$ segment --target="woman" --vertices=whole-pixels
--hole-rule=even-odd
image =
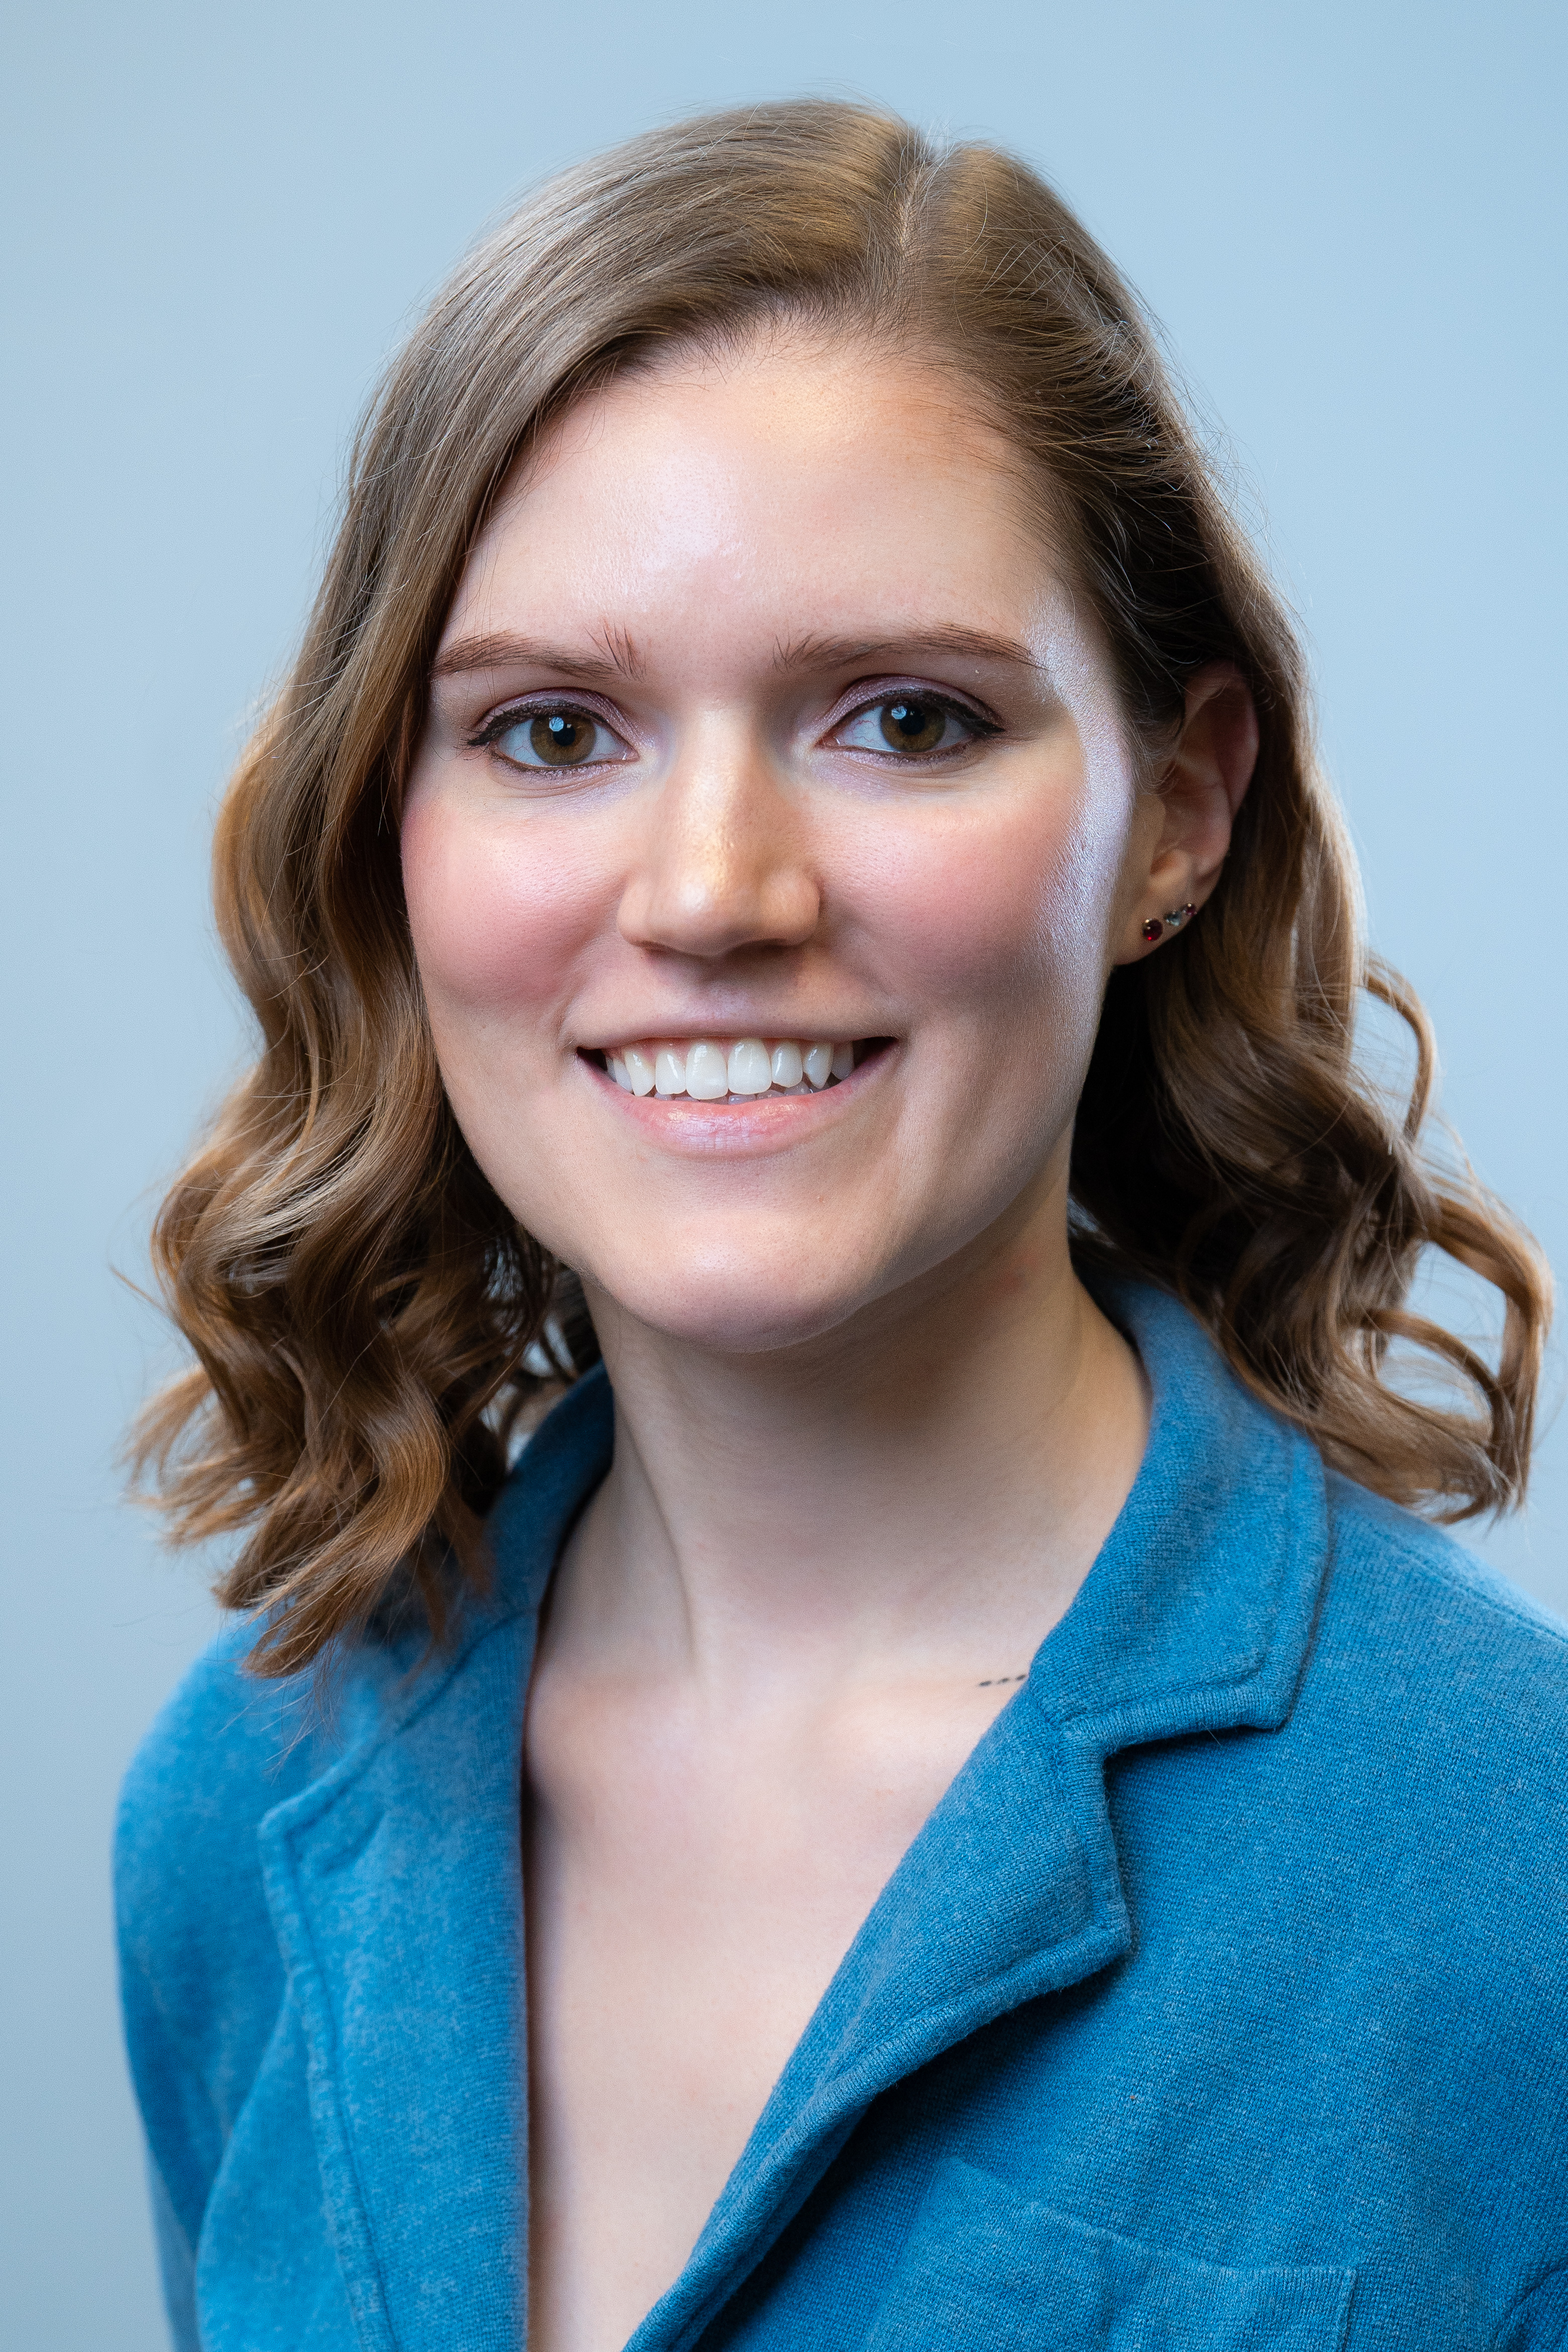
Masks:
[[[1131,299],[1083,229],[1021,165],[851,107],[798,104],[706,120],[648,137],[550,186],[458,271],[390,373],[359,446],[342,531],[298,666],[238,772],[218,832],[218,911],[264,1049],[162,1213],[161,1265],[200,1368],[154,1408],[144,1436],[181,1536],[248,1529],[220,1596],[246,1617],[175,1696],[130,1777],[119,1852],[126,2009],[178,2340],[229,2347],[1122,2347],[1547,2346],[1568,2323],[1563,1811],[1551,1773],[1568,1709],[1563,1633],[1422,1520],[1509,1504],[1524,1483],[1546,1284],[1507,1216],[1418,1155],[1430,1061],[1419,1009],[1363,961],[1351,856],[1310,761],[1302,672],[1285,617],[1225,514]],[[1496,1284],[1506,1309],[1496,1370],[1405,1303],[1429,1245]],[[1420,1051],[1409,1110],[1390,1110],[1352,1059],[1364,989],[1404,1013]]]

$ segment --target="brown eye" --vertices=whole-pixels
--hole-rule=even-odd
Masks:
[[[835,730],[836,740],[845,748],[876,752],[884,756],[889,751],[910,761],[963,750],[995,730],[983,720],[936,697],[898,691],[864,706]]]
[[[578,713],[553,712],[534,717],[528,724],[530,747],[540,761],[555,767],[579,764],[592,754],[598,730],[595,722]]]
[[[880,706],[880,731],[888,745],[898,751],[919,753],[933,751],[943,740],[951,713],[936,703],[899,697]]]
[[[586,711],[567,707],[504,716],[490,726],[478,740],[492,744],[511,764],[527,769],[571,769],[592,762],[624,760],[628,749],[604,723]]]

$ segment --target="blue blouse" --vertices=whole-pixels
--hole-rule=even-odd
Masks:
[[[1542,2352],[1568,2343],[1568,1633],[1436,1530],[1325,1471],[1313,1446],[1243,1391],[1190,1317],[1151,1289],[1115,1297],[1152,1380],[1154,1420],[1142,1470],[1090,1577],[882,1891],[794,2053],[682,2273],[631,2339],[638,2352]],[[355,1648],[323,1715],[305,1687],[244,1679],[245,1628],[222,1638],[161,1716],[127,1779],[117,1847],[123,1995],[176,2343],[222,2352],[518,2352],[525,2341],[527,2172],[519,1756],[536,1611],[564,1530],[610,1459],[613,1402],[599,1372],[571,1391],[528,1448],[492,1517],[498,1579],[449,1653],[421,1670],[417,1633]]]

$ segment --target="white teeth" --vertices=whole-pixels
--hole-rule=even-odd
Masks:
[[[856,1068],[856,1048],[852,1042],[818,1039],[808,1041],[748,1037],[731,1041],[661,1039],[603,1050],[605,1070],[617,1087],[643,1097],[656,1091],[661,1098],[687,1095],[704,1102],[754,1099],[773,1093],[808,1095],[851,1077]]]
[[[742,1039],[731,1045],[727,1059],[727,1090],[734,1094],[752,1096],[765,1094],[773,1081],[768,1047],[759,1039]]]
[[[729,1091],[728,1058],[722,1047],[710,1041],[700,1039],[691,1045],[686,1058],[686,1089],[694,1099],[719,1100]]]

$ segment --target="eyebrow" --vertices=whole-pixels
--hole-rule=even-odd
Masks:
[[[432,666],[431,679],[508,667],[530,667],[552,671],[561,676],[594,682],[640,677],[643,667],[627,635],[607,632],[599,653],[574,652],[542,640],[508,634],[489,634],[458,639],[438,655]]]
[[[807,633],[776,646],[773,665],[777,673],[847,667],[877,656],[931,651],[1033,669],[1039,666],[1026,646],[1018,641],[956,625],[943,625],[888,638],[834,636]],[[601,652],[574,652],[542,640],[504,633],[481,635],[458,640],[437,657],[430,673],[432,679],[508,667],[531,667],[591,683],[641,677],[645,667],[626,633],[606,634]]]
[[[955,625],[914,629],[907,635],[880,639],[826,636],[809,634],[780,645],[775,651],[773,667],[782,673],[811,668],[847,667],[877,656],[931,651],[989,661],[1000,661],[1032,669],[1038,667],[1035,656],[1021,642]]]

